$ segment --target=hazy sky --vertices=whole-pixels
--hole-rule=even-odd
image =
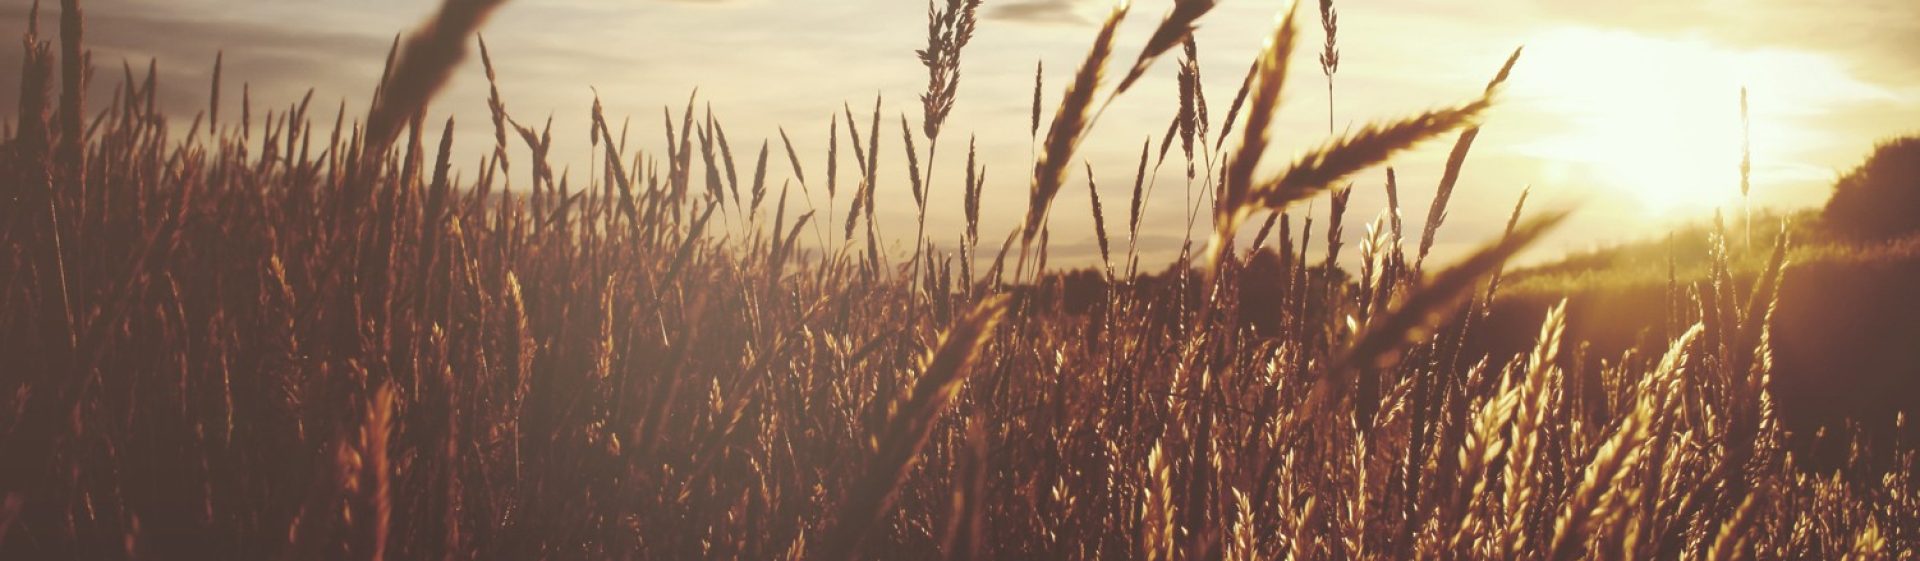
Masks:
[[[1705,216],[1738,200],[1739,87],[1752,87],[1755,201],[1771,207],[1820,205],[1835,174],[1856,164],[1877,139],[1920,131],[1920,3],[1912,0],[1628,0],[1601,3],[1566,0],[1339,0],[1342,64],[1335,80],[1334,120],[1343,129],[1473,97],[1516,45],[1528,48],[1467,164],[1437,251],[1449,255],[1497,234],[1522,186],[1534,186],[1533,208],[1578,206],[1576,217],[1539,255],[1655,234],[1655,225]],[[821,182],[829,117],[849,102],[865,128],[876,94],[885,97],[879,206],[885,236],[910,246],[912,213],[898,123],[902,113],[918,127],[926,73],[912,52],[925,45],[926,4],[911,0],[515,0],[485,27],[509,111],[524,123],[555,117],[556,167],[572,166],[576,181],[587,178],[586,136],[594,88],[614,119],[631,114],[634,145],[653,154],[664,145],[660,108],[682,108],[694,87],[724,123],[738,157],[750,161],[762,138],[774,140],[773,185],[788,177],[776,125],[792,134],[812,180]],[[138,68],[158,57],[165,109],[185,119],[204,109],[214,53],[226,51],[226,111],[237,111],[240,82],[250,82],[257,112],[296,103],[310,86],[326,114],[344,100],[350,116],[362,112],[393,35],[409,28],[438,3],[430,0],[92,0],[84,3],[101,92],[110,92],[124,59]],[[982,238],[1000,239],[1024,211],[1031,166],[1027,128],[1034,64],[1045,61],[1048,115],[1112,3],[1106,0],[986,0],[979,32],[964,55],[959,101],[942,136],[928,230],[947,247],[960,231],[959,188],[967,136],[976,135],[989,170]],[[1105,114],[1080,155],[1093,165],[1111,224],[1122,224],[1141,141],[1163,133],[1177,107],[1171,56]],[[1287,3],[1280,0],[1222,0],[1198,32],[1206,93],[1216,122],[1222,118],[1245,69]],[[1317,63],[1298,52],[1268,160],[1279,162],[1327,139],[1327,92]],[[469,163],[491,145],[483,74],[475,57],[435,102],[430,121],[454,114],[463,125],[455,142]],[[1077,165],[1053,212],[1054,260],[1085,264],[1094,255],[1084,168]],[[1161,259],[1178,248],[1184,225],[1184,174],[1171,163],[1160,173],[1145,219],[1143,249]],[[1450,138],[1397,160],[1407,222],[1423,221]],[[1171,0],[1137,0],[1121,37],[1114,73],[1122,72]],[[1355,240],[1385,205],[1383,170],[1361,175],[1348,219],[1347,240]],[[17,40],[0,60],[0,114],[12,119],[20,55]],[[8,0],[0,9],[0,34],[24,32],[28,0]],[[1313,2],[1302,7],[1303,49],[1316,49],[1322,39]],[[834,216],[845,216],[849,188],[845,176]],[[1325,198],[1313,202],[1316,224],[1325,224]],[[42,17],[51,37],[55,1]]]

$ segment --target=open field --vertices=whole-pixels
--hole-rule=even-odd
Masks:
[[[1504,234],[1449,265],[1426,260],[1459,170],[1511,66],[1490,69],[1484,96],[1358,128],[1288,162],[1264,153],[1283,88],[1319,88],[1308,57],[1334,53],[1297,40],[1305,12],[1278,22],[1231,109],[1182,110],[1168,139],[1214,190],[1211,232],[1162,275],[1133,260],[1143,190],[1084,209],[1053,205],[1103,104],[1154,61],[1198,72],[1185,32],[1213,3],[1178,1],[1146,46],[1114,44],[1115,10],[1056,104],[1034,105],[1031,200],[1014,232],[978,232],[978,169],[921,169],[877,192],[879,143],[904,143],[909,156],[961,145],[939,133],[975,2],[937,6],[925,60],[932,76],[921,124],[847,112],[830,153],[734,150],[692,103],[666,123],[667,153],[640,153],[597,109],[590,123],[600,173],[557,176],[547,150],[554,133],[515,119],[496,92],[491,113],[496,149],[475,168],[449,162],[454,121],[429,120],[428,104],[496,0],[453,1],[397,47],[375,103],[331,116],[302,102],[180,119],[154,110],[158,83],[128,71],[116,98],[83,99],[79,1],[67,0],[58,25],[28,31],[19,115],[0,160],[0,559],[1905,559],[1920,547],[1920,476],[1911,444],[1840,437],[1843,460],[1809,470],[1780,422],[1774,315],[1803,255],[1786,235],[1740,245],[1710,233],[1698,282],[1679,287],[1651,349],[1592,369],[1562,349],[1580,303],[1514,318],[1531,337],[1508,353],[1474,348],[1510,289],[1499,279],[1504,262],[1558,224],[1565,212],[1517,206]],[[1451,140],[1455,150],[1429,222],[1365,227],[1273,217],[1322,197],[1343,208],[1356,178],[1420,142]],[[965,244],[885,253],[872,226],[873,199],[936,188],[967,190]],[[1092,211],[1106,268],[1066,275],[1048,272],[1049,214]],[[798,190],[838,191],[839,209],[788,204]],[[1335,271],[1343,247],[1364,257],[1358,271]],[[1099,287],[1094,296],[1066,288],[1072,275]]]

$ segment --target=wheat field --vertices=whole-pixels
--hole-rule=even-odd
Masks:
[[[1505,357],[1471,352],[1507,260],[1556,225],[1567,212],[1515,206],[1504,234],[1450,265],[1427,259],[1460,169],[1519,52],[1490,74],[1484,96],[1355,128],[1290,161],[1262,160],[1283,89],[1321,86],[1301,57],[1316,56],[1329,91],[1339,70],[1338,45],[1298,46],[1309,13],[1281,18],[1223,119],[1186,93],[1159,154],[1191,169],[1214,191],[1206,230],[1165,273],[1143,273],[1137,251],[1143,191],[1082,210],[1053,206],[1104,106],[1163,58],[1190,85],[1200,71],[1189,32],[1215,2],[1176,0],[1146,45],[1118,45],[1113,31],[1130,10],[1115,8],[1065,86],[1036,83],[1031,131],[1038,146],[1025,218],[1013,232],[979,232],[980,169],[933,169],[947,111],[959,102],[960,64],[979,0],[932,6],[920,126],[847,111],[826,154],[773,146],[735,152],[691,103],[666,123],[664,153],[634,150],[596,106],[590,123],[599,174],[556,178],[551,131],[517,121],[495,89],[488,108],[496,144],[476,167],[449,162],[456,122],[427,119],[432,94],[466,59],[497,79],[475,32],[500,0],[452,0],[394,49],[374,103],[329,114],[304,102],[220,114],[218,70],[209,109],[189,121],[156,110],[157,80],[128,71],[113,99],[86,99],[80,1],[64,0],[57,27],[28,30],[18,116],[0,161],[0,559],[1910,559],[1920,546],[1920,484],[1913,451],[1856,444],[1841,470],[1809,471],[1788,447],[1769,392],[1769,320],[1791,239],[1751,249],[1717,234],[1707,283],[1673,289],[1685,303],[1664,352],[1623,356],[1598,371],[1568,367],[1562,307],[1540,318],[1532,351]],[[1343,210],[1355,179],[1421,143],[1454,141],[1432,220],[1405,232],[1395,204],[1373,225],[1312,224],[1286,212],[1323,197]],[[1092,212],[1105,267],[1069,274],[1047,268],[1050,212]],[[922,218],[911,253],[884,251],[873,224],[875,201],[907,183]],[[927,189],[964,189],[968,224],[958,248],[929,243]],[[877,182],[881,143],[904,142],[910,181]],[[1762,262],[1756,282],[1732,283],[1727,262]],[[840,210],[788,204],[802,189],[827,194]],[[1354,274],[1335,269],[1347,244],[1365,264]],[[1324,1],[1317,21],[1332,34],[1337,14]],[[1327,258],[1304,258],[1317,236]]]

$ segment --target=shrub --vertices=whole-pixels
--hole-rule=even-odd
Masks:
[[[1824,211],[1824,218],[1832,231],[1844,237],[1856,240],[1880,240],[1898,237],[1920,231],[1920,135],[1914,135],[1881,142],[1866,161],[1839,179],[1835,185],[1835,191]]]

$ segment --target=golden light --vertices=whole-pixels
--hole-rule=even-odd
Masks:
[[[1790,154],[1808,140],[1792,131],[1793,116],[1815,114],[1836,101],[1873,95],[1872,88],[1852,79],[1833,58],[1798,51],[1734,49],[1699,39],[1665,39],[1621,31],[1568,28],[1551,32],[1528,45],[1529,68],[1515,80],[1513,101],[1552,123],[1525,150],[1556,165],[1586,167],[1603,193],[1626,195],[1646,210],[1649,219],[1694,216],[1739,203],[1742,132],[1739,89],[1750,86],[1753,109],[1751,116],[1756,186],[1766,181],[1763,158]]]

